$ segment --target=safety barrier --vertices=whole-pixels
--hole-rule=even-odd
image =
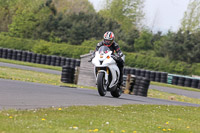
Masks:
[[[176,85],[180,86],[189,87],[200,89],[200,79],[192,77],[180,75],[171,74],[164,72],[155,71],[151,71],[147,70],[134,68],[127,67],[125,68],[124,69],[124,74],[125,76],[129,74],[133,74],[132,75],[144,77],[150,80],[151,81],[159,82],[164,83]]]
[[[8,59],[21,61],[34,63],[41,64],[56,66],[65,66],[63,65],[69,66],[75,68],[76,66],[80,66],[80,60],[78,59],[67,58],[58,56],[51,55],[47,55],[39,54],[27,51],[16,50],[4,48],[0,48],[0,58],[3,58]]]
[[[61,82],[66,83],[74,83],[74,80],[75,68],[67,66],[63,66],[62,68],[61,81]]]
[[[192,77],[180,75],[170,74],[168,74],[169,76],[168,75],[169,79],[173,80],[170,82],[168,82],[174,85],[182,86],[186,87],[190,87],[200,89],[200,79]]]
[[[128,67],[129,68],[124,68],[124,75],[131,74],[137,76],[145,77],[146,78],[150,80],[150,81],[154,81],[158,82],[167,83],[168,73],[164,72],[152,71],[141,69],[134,68],[130,68]]]
[[[58,66],[63,66],[62,68],[61,81],[64,83],[77,83],[77,74],[76,76],[77,69],[80,65],[80,60],[76,59],[61,57],[60,56],[48,55],[39,54],[27,51],[16,50],[4,48],[0,48],[0,58],[3,58],[8,59],[21,61],[34,63],[47,65]]]

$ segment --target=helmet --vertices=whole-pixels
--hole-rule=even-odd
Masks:
[[[115,37],[113,32],[109,31],[108,31],[104,34],[103,39],[104,37],[104,41],[103,41],[105,46],[111,47],[109,46],[111,46],[113,42]]]

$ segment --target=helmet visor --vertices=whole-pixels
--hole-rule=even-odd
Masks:
[[[110,45],[112,42],[112,40],[108,40],[104,39],[104,43],[107,45]]]

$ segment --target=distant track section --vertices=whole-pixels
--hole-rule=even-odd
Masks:
[[[61,71],[59,71],[47,69],[40,68],[27,66],[14,64],[8,63],[6,63],[0,62],[0,66],[8,67],[12,68],[16,68],[26,70],[35,71],[39,72],[48,73],[59,75],[61,75]]]

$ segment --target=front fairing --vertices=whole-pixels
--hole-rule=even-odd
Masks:
[[[98,51],[95,52],[95,58],[93,58],[92,63],[94,66],[99,67],[104,67],[114,63],[116,63],[111,56],[113,52],[107,47],[105,46],[101,46],[103,47],[100,47]]]
[[[92,64],[97,67],[104,67],[108,66],[112,64],[116,64],[116,61],[111,57],[112,53],[112,51],[109,52],[105,54],[101,54],[97,51],[96,53],[95,51],[95,56],[92,61]]]

